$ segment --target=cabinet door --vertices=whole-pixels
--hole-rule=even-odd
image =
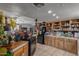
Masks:
[[[22,56],[23,52],[23,47],[19,49],[13,53],[15,57],[16,56]]]
[[[44,41],[47,46],[48,44],[48,37],[46,35]]]
[[[58,38],[59,40],[58,44],[60,49],[64,49],[64,39],[60,38]]]
[[[71,43],[71,47],[70,52],[77,54],[77,41],[76,40],[72,40]]]
[[[55,42],[55,37],[52,37],[52,45],[54,48]]]
[[[59,39],[55,38],[55,47],[57,47],[58,49],[59,45]]]
[[[65,39],[65,41],[64,46],[65,50],[70,51],[71,49],[72,44],[70,43],[72,43],[70,39]]]
[[[28,45],[25,45],[24,48],[24,55],[27,56],[28,56]]]
[[[68,50],[68,40],[66,39],[64,39],[64,49],[67,50]]]
[[[65,42],[65,50],[69,51],[69,52],[77,54],[77,41],[76,40],[66,39]]]
[[[52,37],[49,37],[48,40],[48,45],[51,46],[52,46]]]

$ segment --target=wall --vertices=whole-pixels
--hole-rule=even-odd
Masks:
[[[23,17],[19,17],[16,19],[16,23],[22,25],[22,27],[29,27],[27,28],[32,27],[35,25],[35,22],[33,18],[26,17],[22,16]]]

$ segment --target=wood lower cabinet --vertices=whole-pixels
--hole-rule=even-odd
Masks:
[[[45,40],[44,41],[46,45],[52,46],[53,40],[52,42],[52,37],[45,37]]]
[[[54,44],[54,46],[61,49],[64,49],[63,45],[64,47],[64,43],[63,39],[59,38],[55,38],[54,41],[55,39]]]
[[[58,44],[58,48],[63,49],[64,49],[64,39],[62,38],[56,38],[59,40]]]
[[[51,46],[52,46],[52,37],[48,37],[48,45]]]
[[[23,48],[21,48],[19,49],[12,54],[15,56],[22,56],[23,50]]]
[[[49,40],[47,36],[45,36],[45,40],[44,41],[47,46],[48,44],[48,40]]]
[[[67,39],[69,38],[64,39],[66,38],[57,37],[49,36],[45,36],[45,44],[50,46],[54,46],[54,47],[62,49],[68,51],[72,53],[77,54],[78,50],[77,52],[77,40],[73,39]]]
[[[55,39],[57,38],[53,37],[52,37],[51,41],[52,39],[52,44],[51,44],[54,48],[55,44]]]
[[[64,47],[65,49],[66,50],[73,53],[77,54],[77,41],[75,40],[66,39],[64,43]]]
[[[25,42],[27,41],[24,42],[20,45],[19,45],[15,48],[12,50],[13,56],[28,56],[28,43]]]
[[[55,41],[55,47],[58,48],[59,46],[59,39],[56,38]]]
[[[28,47],[29,49],[28,44],[26,47],[25,45],[23,49],[24,49],[23,53],[24,51],[24,56],[27,56],[28,54]]]

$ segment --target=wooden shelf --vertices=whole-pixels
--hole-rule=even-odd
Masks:
[[[58,24],[54,24],[54,26],[61,26]]]
[[[79,30],[69,30],[70,28],[74,29],[73,28],[79,28],[79,19],[71,19],[62,21],[51,22],[52,24],[52,26],[49,26],[53,29],[56,30],[56,31],[60,29],[65,29],[60,31],[64,31],[79,31]],[[48,26],[47,25],[47,27],[48,27]],[[73,27],[73,26],[74,26],[75,27]]]
[[[79,24],[79,19],[74,19],[69,21],[71,21],[71,24]]]
[[[61,27],[71,27],[68,25],[69,26],[65,25],[61,25]]]

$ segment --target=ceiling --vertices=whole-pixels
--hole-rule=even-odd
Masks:
[[[49,21],[47,20],[52,21],[60,20],[63,19],[61,20],[73,17],[74,18],[79,18],[79,3],[45,3],[45,6],[44,6],[40,8],[35,7],[32,3],[8,3],[10,4],[6,3],[0,3],[0,9],[5,11],[5,13],[7,16],[20,17],[28,17],[32,18],[30,21],[33,19],[33,22],[35,18],[36,19],[37,17],[38,21]],[[51,12],[49,15],[48,11],[51,10]],[[56,13],[54,14],[57,14],[53,16],[52,14]],[[25,18],[24,18],[24,20],[29,20]],[[58,18],[55,17],[58,16]]]

